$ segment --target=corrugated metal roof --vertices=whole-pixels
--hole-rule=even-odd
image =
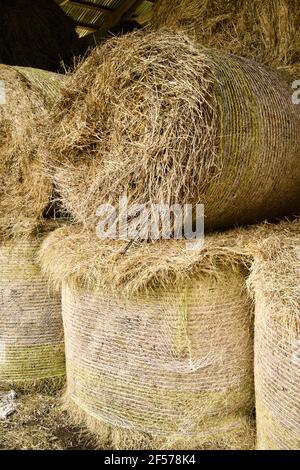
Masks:
[[[155,0],[76,0],[54,0],[59,4],[66,14],[72,18],[76,24],[78,33],[81,37],[100,30],[105,31],[114,26],[124,19],[140,19],[141,23],[144,24],[150,16],[153,5]]]

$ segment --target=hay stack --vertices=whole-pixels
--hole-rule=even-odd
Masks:
[[[0,60],[3,64],[38,68],[56,72],[62,68],[62,63],[72,66],[74,61],[73,56],[80,53],[80,46],[79,39],[76,33],[74,24],[72,21],[53,0],[41,0],[37,1],[27,0],[1,0],[0,11]]]
[[[202,0],[159,0],[154,4],[151,28],[155,30],[166,27],[176,30],[184,30],[204,45],[249,58],[268,65],[285,68],[295,73],[300,71],[300,36],[299,25],[300,21],[299,0]]]
[[[62,386],[65,371],[63,332],[61,313],[61,296],[50,294],[47,280],[42,276],[36,260],[36,255],[42,240],[35,237],[24,240],[3,242],[0,247],[0,388],[19,387],[19,388],[50,387]]]
[[[258,438],[257,447],[261,450],[299,450],[300,444],[300,293],[299,288],[300,266],[300,222],[282,225],[280,231],[269,230],[265,233],[260,235],[255,245],[255,253],[251,276],[249,282],[255,296],[255,373],[256,407]]]
[[[59,75],[35,69],[15,68],[0,64],[1,101],[0,108],[0,239],[31,232],[39,225],[43,223],[42,218],[46,216],[52,194],[52,185],[42,174],[41,169],[42,165],[36,151],[44,146],[43,139],[40,131],[46,124],[49,112],[58,95],[63,78]]]
[[[251,61],[201,48],[182,34],[163,32],[146,34],[138,32],[108,41],[103,47],[95,49],[68,82],[54,119],[56,123],[54,140],[47,157],[52,158],[56,183],[65,209],[70,212],[75,220],[94,230],[97,223],[96,210],[101,203],[118,204],[120,195],[127,193],[130,203],[205,203],[206,231],[239,223],[247,223],[297,212],[299,208],[300,107],[292,104],[290,86],[274,72]]]
[[[43,245],[40,255],[44,269],[58,284],[63,281],[63,312],[66,342],[67,376],[68,389],[66,399],[71,416],[84,420],[99,437],[99,446],[104,445],[111,449],[171,449],[218,448],[233,449],[253,447],[253,427],[251,423],[254,396],[253,387],[253,366],[252,305],[247,296],[242,252],[234,251],[233,237],[211,236],[208,249],[191,256],[182,242],[159,243],[129,252],[120,269],[121,256],[116,256],[121,244],[113,242],[102,246],[93,235],[72,227],[64,227],[50,235]],[[127,281],[113,282],[107,277],[110,268],[115,274],[119,270],[127,275]]]

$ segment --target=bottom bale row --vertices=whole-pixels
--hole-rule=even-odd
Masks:
[[[264,225],[254,228],[207,236],[204,250],[187,251],[184,242],[168,241],[152,245],[144,244],[134,247],[124,255],[124,244],[116,242],[110,250],[92,234],[87,234],[78,227],[62,227],[48,236],[40,249],[41,239],[2,244],[0,251],[0,293],[1,297],[0,332],[0,389],[53,389],[61,387],[65,370],[65,353],[67,382],[62,407],[67,409],[75,428],[82,424],[91,430],[96,448],[124,449],[255,449],[300,449],[300,295],[297,284],[300,272],[299,223],[285,222],[277,226]],[[52,294],[38,266],[37,251],[43,268],[52,282],[61,288],[61,294]],[[62,298],[63,325],[61,319],[60,298]]]

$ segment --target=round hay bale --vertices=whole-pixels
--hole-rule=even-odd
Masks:
[[[131,431],[136,435],[140,433],[156,437],[163,449],[173,445],[185,448],[201,447],[207,443],[222,440],[227,448],[234,448],[236,435],[242,432],[242,424],[251,413],[253,404],[251,312],[247,298],[241,295],[243,276],[224,271],[225,288],[212,279],[197,279],[180,291],[159,292],[131,304],[125,304],[110,296],[97,297],[87,294],[80,294],[65,287],[63,291],[63,311],[66,335],[66,348],[68,383],[68,399],[87,414],[87,420],[94,418],[95,431],[104,424],[119,428],[118,432],[123,434],[124,443],[121,447],[133,448],[126,434]],[[244,442],[246,447],[252,443]],[[111,445],[116,448],[116,442]]]
[[[63,78],[59,75],[41,70],[0,65],[0,234],[1,238],[30,231],[42,222],[43,216],[46,216],[49,207],[52,194],[52,184],[42,174],[42,164],[37,152],[44,144],[41,129],[45,127],[49,111],[57,98]]]
[[[223,246],[219,236],[213,236],[206,249],[190,256],[183,243],[170,241],[143,247],[122,257],[117,255],[120,243],[100,243],[95,235],[86,233],[74,227],[64,227],[51,234],[44,242],[40,255],[44,269],[57,284],[63,281],[63,313],[66,341],[67,389],[66,402],[72,417],[84,421],[98,436],[100,445],[115,449],[134,449],[253,448],[253,425],[251,419],[254,403],[253,376],[253,327],[252,304],[247,295],[245,279],[246,271],[241,264],[241,255],[233,251],[231,237]],[[120,280],[116,276],[113,283],[107,275],[110,270],[117,276],[119,267]]]
[[[155,30],[165,27],[178,31],[182,29],[204,45],[252,59],[262,63],[276,67],[297,67],[300,71],[300,36],[299,25],[300,21],[299,0],[238,0],[231,0],[227,1],[219,0],[158,0],[154,6],[150,29]]]
[[[61,70],[63,64],[72,66],[74,62],[73,56],[80,53],[80,42],[75,30],[75,25],[72,21],[53,0],[41,0],[37,1],[27,0],[1,0],[0,11],[0,60],[3,64],[38,68],[55,72]]]
[[[16,387],[18,388],[49,387],[53,388],[62,384],[65,372],[64,345],[60,295],[51,295],[47,281],[42,275],[36,261],[36,254],[40,246],[41,240],[37,239],[29,239],[1,243],[0,248],[0,382],[0,388]]]
[[[292,104],[292,89],[276,72],[248,60],[202,48],[182,34],[163,32],[153,33],[138,32],[108,41],[103,47],[96,48],[68,81],[54,116],[55,134],[46,157],[54,165],[54,177],[64,207],[78,223],[95,230],[98,220],[96,212],[99,205],[109,203],[118,208],[120,195],[127,194],[129,204],[163,203],[167,204],[204,203],[206,231],[296,213],[299,209],[300,107]]]
[[[295,226],[285,226],[283,233],[270,233],[260,238],[257,244],[252,269],[252,273],[249,282],[255,296],[255,380],[256,402],[257,436],[257,449],[262,450],[299,450],[300,446],[300,293],[299,288],[300,266],[300,223]]]

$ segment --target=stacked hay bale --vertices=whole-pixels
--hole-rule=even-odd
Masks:
[[[2,0],[0,7],[0,62],[7,65],[32,67],[57,72],[64,66],[72,66],[74,61],[73,56],[80,53],[80,46],[79,39],[75,30],[75,25],[72,21],[53,0],[39,0],[38,2],[30,0]]]
[[[247,294],[245,279],[246,271],[243,265],[243,254],[239,252],[232,236],[210,236],[206,250],[191,254],[186,251],[185,242],[159,242],[151,246],[144,245],[130,251],[124,260],[120,254],[122,243],[114,242],[110,244],[112,252],[104,258],[96,235],[89,235],[77,227],[69,227],[56,230],[43,244],[41,258],[44,269],[58,285],[63,284],[63,312],[66,342],[67,382],[67,403],[72,415],[81,419],[99,436],[99,445],[115,449],[201,449],[205,448],[248,449],[254,446],[253,423],[251,419],[254,405],[253,372],[252,304]],[[115,272],[127,274],[117,288],[111,281],[109,266]]]
[[[185,31],[204,45],[252,59],[264,64],[285,69],[293,73],[300,73],[300,39],[299,24],[300,20],[299,5],[299,0],[241,0],[237,1],[233,0],[159,0],[154,4],[151,29],[155,30],[166,27],[176,31],[181,30]]]
[[[63,328],[62,328],[60,295],[50,295],[48,286],[38,267],[36,255],[42,239],[50,231],[59,224],[45,218],[51,204],[52,186],[42,173],[37,151],[43,144],[40,132],[41,127],[46,125],[49,111],[59,91],[62,79],[54,74],[32,69],[13,68],[2,64],[0,68],[1,92],[0,119],[0,182],[0,327],[0,386],[6,388],[12,385],[21,387],[38,385],[46,379],[48,385],[56,385],[61,383],[64,372]]]
[[[53,146],[47,158],[53,162],[56,184],[64,206],[77,222],[94,231],[97,221],[97,208],[102,202],[118,206],[120,194],[127,193],[128,204],[177,203],[205,204],[206,231],[296,213],[299,209],[299,192],[300,170],[297,164],[300,153],[300,108],[292,104],[290,86],[274,72],[248,60],[202,48],[182,34],[162,32],[145,34],[139,32],[109,41],[103,47],[95,49],[67,83],[59,109],[53,119],[56,124]]]
[[[11,387],[30,388],[39,387],[55,388],[63,384],[65,372],[64,347],[60,296],[50,294],[47,280],[42,276],[35,256],[41,244],[41,238],[32,237],[28,239],[6,242],[2,242],[0,248],[0,292],[1,296],[0,313],[0,387],[6,388]]]
[[[53,105],[59,92],[64,77],[37,69],[15,68],[0,64],[1,95],[0,116],[0,130],[1,134],[0,149],[0,231],[1,237],[9,237],[31,232],[45,221],[50,204],[53,189],[51,183],[42,175],[42,163],[37,151],[44,146],[41,129],[45,128],[49,110]]]
[[[182,34],[161,31],[156,33],[137,33],[109,41],[101,49],[95,49],[70,79],[53,117],[55,130],[45,154],[64,208],[80,226],[62,229],[52,234],[43,244],[41,258],[44,269],[57,285],[63,284],[63,312],[66,337],[68,386],[67,399],[73,416],[80,415],[100,436],[100,443],[111,448],[246,448],[252,445],[249,423],[252,408],[251,307],[245,288],[247,273],[242,268],[251,257],[243,242],[237,243],[238,233],[207,236],[205,249],[191,254],[182,242],[133,243],[128,249],[128,240],[100,242],[96,237],[97,209],[101,203],[117,206],[121,195],[127,194],[129,204],[205,204],[206,228],[210,230],[299,212],[299,191],[300,173],[297,162],[300,152],[300,111],[292,103],[289,85],[274,72],[252,61],[202,48]]]
[[[278,229],[269,228],[258,235],[253,249],[254,259],[249,284],[254,294],[255,300],[255,379],[257,430],[257,449],[262,450],[299,450],[300,445],[300,314],[299,278],[300,274],[300,221],[292,223],[282,223]]]

